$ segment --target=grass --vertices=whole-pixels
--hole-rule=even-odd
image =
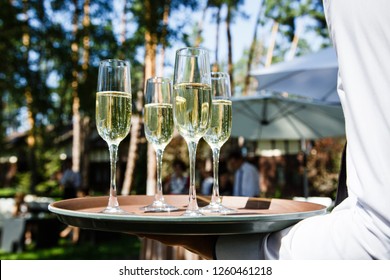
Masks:
[[[76,244],[72,244],[70,240],[64,239],[60,239],[58,245],[50,248],[37,248],[34,244],[27,246],[23,252],[19,253],[6,253],[0,250],[0,259],[3,260],[104,260],[139,259],[140,242],[137,237],[118,233],[110,233],[94,232],[90,231],[86,236],[93,237],[88,240],[82,239]]]

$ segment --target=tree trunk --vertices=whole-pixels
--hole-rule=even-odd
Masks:
[[[145,70],[144,74],[145,78],[145,82],[149,78],[155,76],[156,72],[156,60],[157,40],[157,36],[154,32],[152,23],[154,19],[151,18],[153,6],[150,0],[145,0],[145,10],[146,24],[147,26],[145,34],[145,48],[146,46],[145,55]],[[156,161],[155,151],[152,145],[148,142],[147,155],[147,179],[146,192],[149,196],[155,193],[156,185],[156,174],[157,170]]]
[[[202,41],[203,24],[205,20],[206,16],[206,14],[208,7],[208,0],[203,10],[201,19],[198,23],[198,26],[197,35],[196,35],[194,47],[199,47]]]
[[[156,75],[156,62],[157,40],[157,35],[153,31],[153,26],[152,11],[153,8],[150,0],[146,0],[144,3],[145,7],[145,19],[146,23],[145,40],[145,59],[144,76],[145,80]],[[142,117],[134,114],[132,118],[132,122],[131,139],[129,147],[128,161],[127,163],[124,182],[122,190],[122,194],[126,194],[130,193],[132,180],[134,178],[130,178],[134,172],[137,150],[137,146],[139,138],[139,130],[141,127],[142,121]],[[155,192],[156,184],[156,161],[154,148],[148,142],[147,157],[147,194],[152,194]],[[138,96],[138,103],[143,103],[143,96]]]
[[[27,136],[28,156],[28,164],[31,171],[30,190],[33,193],[35,193],[35,186],[37,182],[36,155],[35,154],[36,147],[35,126],[35,116],[33,110],[33,96],[32,91],[30,85],[31,76],[29,71],[29,61],[30,39],[29,27],[28,20],[29,22],[28,7],[28,1],[23,1],[23,12],[25,16],[25,24],[23,24],[23,29],[22,42],[24,49],[23,58],[25,62],[26,75],[27,85],[24,91],[25,98],[27,111],[27,121],[29,128]]]
[[[163,27],[161,37],[161,42],[160,61],[159,70],[158,72],[160,76],[163,76],[164,70],[165,55],[165,51],[167,44],[166,38],[168,31],[168,23],[170,11],[170,8],[171,0],[166,0],[165,3],[164,7],[163,20]]]
[[[131,191],[131,187],[133,182],[133,176],[135,168],[135,165],[137,157],[137,151],[139,135],[141,124],[140,116],[138,115],[133,115],[131,121],[132,124],[130,134],[131,135],[128,152],[126,169],[125,171],[123,184],[121,192],[122,195],[129,195]]]
[[[74,9],[75,8],[72,21],[72,29],[73,41],[71,45],[72,57],[71,55],[73,69],[72,70],[72,83],[71,83],[73,103],[72,105],[73,125],[72,153],[72,170],[75,172],[79,172],[80,168],[80,151],[81,147],[80,138],[80,111],[79,113],[80,102],[78,94],[79,81],[78,78],[78,61],[79,57],[78,53],[79,47],[77,40],[78,34],[78,28],[79,10],[77,6],[77,0],[73,0]]]
[[[126,14],[127,16],[127,10],[128,0],[126,0],[124,1],[122,17],[121,22],[121,32],[119,41],[120,43],[119,59],[125,59],[126,56],[125,55],[124,45],[126,41],[126,33],[127,19]]]
[[[35,187],[38,181],[37,171],[36,164],[37,166],[35,151],[36,151],[35,120],[35,116],[33,112],[33,97],[31,89],[28,85],[25,90],[25,95],[27,111],[27,121],[29,126],[28,137],[27,135],[28,156],[29,168],[31,171],[30,192],[35,193]]]
[[[84,13],[83,22],[83,43],[82,72],[82,80],[84,81],[86,80],[89,66],[90,50],[90,39],[89,35],[90,29],[89,31],[90,25],[90,0],[85,0],[83,8]]]
[[[231,91],[232,96],[234,96],[234,70],[232,48],[232,39],[230,26],[231,20],[231,10],[232,8],[230,4],[228,2],[227,7],[226,26],[227,37],[228,43],[228,72],[230,77],[230,81]]]
[[[133,176],[135,168],[135,165],[137,157],[137,150],[138,146],[139,134],[141,123],[140,116],[134,113],[133,114],[131,120],[131,124],[130,139],[127,158],[127,162],[124,177],[121,193],[123,195],[128,195],[130,194],[133,181]],[[128,1],[126,0],[124,4],[122,18],[122,29],[120,41],[122,48],[121,55],[122,60],[125,56],[125,54],[123,50],[123,46],[126,41],[126,28],[127,24],[126,20],[127,4]],[[141,97],[137,99],[137,108],[141,104],[142,108],[142,94]],[[135,112],[135,110],[132,111]]]
[[[81,163],[79,163],[82,168],[81,171],[83,189],[87,189],[89,186],[88,182],[89,166],[89,144],[88,140],[91,132],[90,127],[90,121],[89,117],[85,116],[80,119],[79,127],[80,125],[80,155]],[[90,0],[85,0],[83,7],[84,14],[83,19],[83,38],[82,42],[83,46],[82,65],[81,76],[81,81],[84,82],[88,79],[88,73],[90,57],[90,39],[89,35],[90,29]]]
[[[156,36],[147,31],[145,34],[145,40],[146,44],[145,48],[145,68],[144,73],[145,77],[145,81],[149,78],[155,76],[156,70],[156,54],[157,46],[156,41]]]
[[[269,67],[272,64],[273,52],[275,46],[277,33],[278,32],[279,24],[278,22],[274,22],[272,29],[271,40],[270,44],[268,48],[266,60],[265,65],[265,67]]]
[[[3,146],[4,144],[5,130],[6,130],[4,122],[4,116],[5,106],[5,102],[2,97],[1,99],[0,97],[0,146],[4,147]],[[2,155],[1,151],[0,153],[0,157]]]
[[[286,60],[292,60],[295,56],[298,45],[299,39],[299,35],[300,34],[296,33],[295,32],[294,37],[291,43],[290,50],[288,56]]]
[[[82,185],[82,189],[85,191],[89,189],[89,169],[90,163],[89,156],[90,148],[89,141],[89,137],[91,132],[90,119],[89,117],[83,117],[82,121],[81,122],[82,127],[81,134],[81,139],[82,147],[81,151],[82,167],[81,171]]]
[[[81,133],[80,122],[80,114],[79,109],[80,105],[80,101],[78,96],[73,96],[73,103],[72,107],[73,119],[73,130],[72,151],[72,169],[75,173],[80,171],[80,164],[81,146],[81,142],[80,140],[81,136],[80,131]]]
[[[255,25],[253,38],[252,41],[249,52],[248,57],[247,68],[247,72],[245,77],[244,84],[243,95],[247,95],[249,90],[250,76],[251,68],[257,40],[257,30],[261,20],[261,18],[263,7],[263,2],[261,2],[260,5]]]
[[[218,72],[219,70],[219,34],[221,15],[221,6],[220,4],[217,8],[218,10],[217,9],[216,27],[216,40],[215,57],[215,61],[212,67],[212,71],[214,72]]]
[[[83,35],[82,39],[83,53],[82,58],[81,73],[78,65],[79,57],[79,49],[78,36],[79,30],[78,23],[80,12],[77,6],[77,0],[73,0],[73,4],[75,8],[72,21],[72,29],[73,41],[71,46],[72,54],[72,63],[73,67],[72,74],[72,85],[71,83],[73,102],[72,106],[73,122],[72,156],[72,170],[75,172],[80,172],[82,152],[84,149],[84,141],[82,141],[83,136],[81,132],[81,125],[80,102],[79,93],[78,93],[80,81],[86,81],[89,66],[90,48],[89,28],[90,24],[90,0],[85,0],[83,6],[83,19],[82,23],[83,29]],[[83,166],[83,169],[87,169],[89,166]]]
[[[145,80],[151,77],[155,76],[156,54],[156,45],[153,41],[153,35],[147,31],[145,37],[146,42],[145,63]],[[148,142],[147,155],[147,189],[146,193],[149,195],[154,194],[156,185],[156,171],[157,173],[156,160],[155,151],[152,145]]]

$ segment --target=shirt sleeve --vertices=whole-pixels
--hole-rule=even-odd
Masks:
[[[306,219],[289,228],[263,236],[241,237],[224,237],[217,241],[216,252],[217,257],[241,258],[246,250],[249,258],[274,259],[390,259],[390,174],[389,170],[390,162],[390,63],[390,25],[388,13],[390,9],[390,1],[386,0],[369,1],[363,0],[324,0],[324,5],[331,36],[337,51],[339,69],[338,92],[345,116],[347,145],[347,181],[349,197],[346,199],[329,214]],[[230,244],[234,244],[234,250],[228,251]],[[258,249],[257,253],[247,252]]]
[[[329,29],[338,55],[339,75],[337,88],[344,113],[346,126],[347,150],[347,181],[349,197],[330,214],[307,219],[300,222],[286,231],[270,234],[263,244],[262,251],[265,258],[286,259],[390,259],[390,205],[388,201],[390,194],[390,173],[388,169],[390,165],[390,62],[390,24],[388,13],[390,9],[390,1],[380,0],[373,2],[362,0],[325,0],[324,5]]]

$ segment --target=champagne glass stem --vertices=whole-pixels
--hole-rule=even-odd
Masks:
[[[219,163],[220,149],[216,147],[214,148],[212,148],[213,156],[213,171],[214,175],[212,195],[211,202],[211,204],[220,204],[221,200],[219,194]]]
[[[198,143],[194,141],[188,141],[187,143],[189,152],[190,170],[190,176],[189,197],[189,204],[187,210],[188,212],[196,211],[199,209],[196,198],[195,174],[196,153]]]
[[[111,208],[118,208],[119,204],[117,199],[116,178],[116,165],[117,159],[118,145],[112,144],[109,145],[110,159],[110,171],[111,175],[110,184],[110,190],[108,207]]]
[[[162,164],[163,150],[161,149],[156,149],[157,168],[157,191],[155,195],[155,201],[159,201],[162,202],[164,201],[162,189],[162,181],[161,177],[162,171]]]

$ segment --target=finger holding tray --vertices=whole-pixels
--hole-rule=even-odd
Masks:
[[[153,201],[153,196],[139,195],[131,195],[129,196],[119,196],[118,199],[121,206],[125,211],[134,213],[134,215],[120,215],[100,213],[101,209],[106,206],[107,197],[90,197],[71,199],[54,202],[49,206],[49,210],[57,215],[59,219],[66,224],[83,228],[90,229],[137,234],[195,235],[223,235],[268,232],[280,230],[294,224],[303,219],[326,213],[326,207],[318,204],[281,199],[271,199],[225,196],[222,202],[228,207],[234,208],[238,211],[227,215],[207,215],[199,217],[187,217],[182,215],[188,202],[188,195],[166,195],[165,199],[168,203],[177,206],[179,211],[160,213],[140,211],[141,207]],[[210,198],[197,196],[199,206],[207,205]]]

